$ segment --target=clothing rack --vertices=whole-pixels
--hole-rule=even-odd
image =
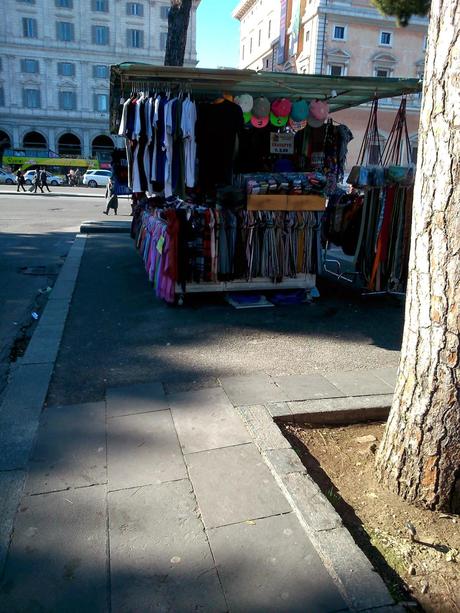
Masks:
[[[318,221],[315,213],[284,213],[233,211],[190,205],[178,202],[166,204],[164,208],[151,209],[139,207],[134,215],[132,235],[144,262],[146,272],[157,296],[169,302],[183,303],[185,295],[191,293],[257,291],[298,289],[311,290],[315,287],[317,263],[316,232]]]

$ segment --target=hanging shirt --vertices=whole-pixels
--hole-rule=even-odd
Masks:
[[[183,102],[181,126],[184,142],[185,170],[185,182],[187,187],[191,188],[195,187],[196,150],[195,129],[196,126],[197,116],[196,104],[188,98]]]
[[[240,105],[224,100],[215,104],[203,104],[199,105],[196,129],[196,139],[198,148],[199,170],[200,185],[206,190],[212,190],[218,185],[231,185],[233,178],[233,166],[236,156],[236,151],[238,143],[238,136],[244,126],[243,113]]]
[[[131,102],[131,98],[128,98],[123,105],[122,114],[122,115],[118,132],[118,135],[123,136],[127,135],[126,134],[127,123],[128,117],[128,109]]]
[[[172,172],[173,150],[173,146],[174,122],[173,122],[175,106],[177,103],[178,98],[174,98],[166,103],[164,112],[165,120],[165,130],[164,141],[165,157],[164,180],[165,185],[164,189],[166,198],[172,196]]]
[[[159,105],[161,97],[157,96],[154,101],[153,105],[152,114],[152,130],[154,142],[154,147],[151,162],[151,178],[152,182],[156,181],[157,171],[157,164],[158,142],[158,121]]]

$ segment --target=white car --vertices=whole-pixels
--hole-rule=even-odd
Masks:
[[[6,171],[2,169],[0,169],[0,184],[4,184],[11,185],[15,183],[16,182],[16,178],[14,174]]]
[[[57,175],[53,175],[47,171],[46,172],[48,179],[47,181],[49,185],[54,186],[61,185],[65,184],[65,177]],[[35,174],[35,170],[30,170],[23,174],[26,185],[31,185],[33,178]],[[15,180],[16,182],[16,177]]]
[[[112,176],[112,172],[109,170],[87,170],[83,176],[83,185],[87,185],[92,188],[101,187],[106,187],[109,181]]]

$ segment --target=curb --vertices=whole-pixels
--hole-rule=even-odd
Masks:
[[[83,221],[80,227],[80,233],[88,235],[89,234],[99,234],[110,233],[129,234],[131,231],[131,220],[127,221],[122,221],[114,220],[112,221]]]
[[[0,190],[0,195],[17,195],[35,197],[35,196],[44,197],[59,197],[82,198],[92,198],[105,199],[105,195],[97,193],[85,193],[63,192],[55,192],[55,191],[43,193],[39,192],[40,193],[23,192]],[[128,199],[128,196],[121,195],[117,197],[123,199]]]
[[[292,507],[301,525],[311,541],[346,602],[352,611],[380,610],[403,611],[394,601],[382,579],[343,524],[340,517],[314,480],[310,477],[298,456],[277,426],[273,416],[265,405],[235,406],[263,458]],[[352,397],[302,402],[302,412],[295,415],[295,420],[299,421],[302,414],[309,422],[312,417],[315,423],[332,423],[338,417],[340,421],[348,417],[348,423],[360,415],[374,420],[376,416],[388,415],[392,394],[382,397]],[[276,415],[276,421],[293,421],[294,415],[289,412],[285,416]],[[331,401],[337,406],[332,417],[327,418]],[[271,403],[281,410],[280,405],[295,405],[300,403]],[[310,413],[307,409],[308,403],[314,408]]]
[[[1,190],[0,195],[17,195],[33,197],[37,196],[42,197],[66,197],[89,198],[99,198],[104,199],[106,195],[100,194],[81,193],[63,192],[56,192],[54,191],[42,193],[23,192]]]
[[[16,512],[21,498],[26,476],[27,463],[35,442],[40,417],[53,371],[78,274],[87,236],[77,234],[75,240],[62,267],[52,291],[24,355],[15,365],[10,380],[5,388],[0,409],[0,446],[2,450],[0,461],[0,491],[7,493],[0,503],[0,577],[2,573],[12,532]]]

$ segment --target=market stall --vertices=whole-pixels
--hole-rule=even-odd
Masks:
[[[119,159],[114,162],[115,181],[120,190],[130,187],[138,204],[133,221],[133,236],[144,261],[147,274],[158,296],[172,303],[178,294],[192,292],[314,288],[318,266],[320,221],[327,202],[344,179],[347,144],[352,136],[346,126],[335,124],[331,117],[332,112],[382,98],[413,93],[420,90],[419,80],[337,77],[230,70],[206,70],[133,64],[124,64],[111,67],[110,129],[126,139],[126,160]]]

